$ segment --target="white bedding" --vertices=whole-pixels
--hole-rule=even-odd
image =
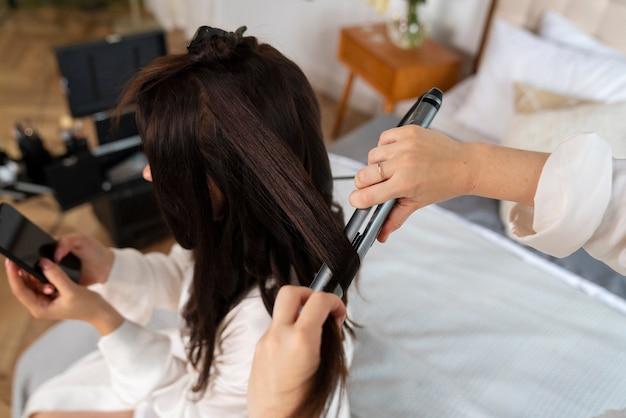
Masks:
[[[353,318],[365,328],[357,330],[357,341],[349,388],[353,413],[356,417],[594,417],[612,409],[626,409],[626,315],[626,305],[619,299],[605,298],[602,290],[591,287],[602,295],[600,299],[579,290],[582,280],[513,246],[509,245],[442,209],[432,206],[419,211],[385,245],[375,244],[364,263],[357,288],[350,296]],[[337,182],[336,194],[348,217],[353,212],[345,200],[351,189],[349,182]],[[350,160],[332,157],[335,175],[352,172],[358,164]]]
[[[513,82],[521,82],[572,97],[600,102],[615,103],[626,100],[626,61],[613,57],[591,53],[553,43],[500,19],[496,18],[491,26],[489,38],[473,87],[457,116],[458,120],[469,126],[498,141],[502,140],[515,113]]]

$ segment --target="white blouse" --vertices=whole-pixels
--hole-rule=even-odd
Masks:
[[[269,327],[271,319],[262,301],[258,288],[253,289],[226,316],[219,328],[208,389],[199,399],[191,390],[199,374],[187,360],[181,331],[182,327],[165,330],[154,331],[144,328],[156,308],[179,312],[188,299],[188,290],[193,274],[193,264],[190,253],[176,244],[169,255],[155,253],[144,255],[133,249],[115,250],[115,261],[106,284],[92,287],[100,293],[127,319],[116,331],[99,339],[98,350],[81,359],[66,371],[43,384],[29,399],[24,416],[40,411],[101,411],[134,410],[136,418],[168,417],[177,418],[215,417],[226,418],[247,416],[247,385],[256,343]],[[348,399],[337,392],[331,403],[329,416],[349,417]],[[346,353],[349,362],[352,354],[351,344],[347,344]]]
[[[613,159],[610,145],[595,134],[583,134],[575,137],[559,146],[548,159],[542,171],[534,201],[534,208],[518,204],[513,205],[508,215],[510,229],[514,237],[521,242],[548,254],[559,257],[567,256],[582,247],[592,256],[602,261],[619,273],[626,276],[626,160]]]

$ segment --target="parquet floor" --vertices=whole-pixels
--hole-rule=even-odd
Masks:
[[[12,138],[12,127],[16,120],[30,120],[43,136],[49,149],[60,153],[63,149],[61,141],[58,137],[60,117],[69,113],[58,82],[59,78],[52,50],[53,46],[91,39],[98,39],[112,33],[114,26],[126,13],[125,9],[115,8],[88,12],[72,9],[56,9],[48,6],[12,11],[0,19],[0,148],[16,158],[19,154]],[[11,383],[14,365],[20,353],[53,323],[49,321],[31,319],[25,310],[13,297],[8,288],[3,268],[0,268],[0,418],[9,417]],[[108,234],[95,218],[89,205],[84,205],[64,213],[57,234],[78,231],[95,236],[106,243],[111,243]],[[59,218],[60,213],[52,197],[44,196],[16,204],[21,211],[46,230],[50,230]],[[329,134],[333,119],[336,102],[328,97],[320,95],[324,132]],[[185,42],[180,32],[168,33],[168,49],[175,52],[183,50]],[[347,130],[365,121],[368,116],[350,110],[344,125]],[[167,239],[144,250],[167,251],[173,242]],[[85,120],[86,133],[93,139],[93,129],[89,120]]]

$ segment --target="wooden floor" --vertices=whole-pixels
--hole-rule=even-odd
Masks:
[[[12,138],[12,127],[16,120],[29,120],[39,130],[51,150],[61,152],[63,148],[58,135],[59,118],[69,113],[59,85],[59,77],[51,47],[78,41],[101,38],[111,33],[124,17],[126,12],[123,8],[84,12],[78,10],[43,7],[12,12],[0,20],[0,147],[14,157],[20,156]],[[10,394],[12,375],[15,362],[21,352],[44,331],[52,325],[52,321],[34,320],[11,295],[7,285],[4,270],[0,267],[0,418],[9,417]],[[97,221],[89,205],[84,205],[65,213],[62,217],[53,199],[49,195],[15,204],[21,211],[48,231],[61,218],[58,234],[74,231],[79,231],[96,237],[109,245],[110,239],[106,231]],[[329,137],[337,102],[320,94],[324,133]],[[179,32],[168,33],[168,49],[177,52],[184,50],[184,39]],[[365,121],[368,116],[349,111],[343,129],[348,130]],[[144,250],[166,251],[171,246],[172,240],[166,240]],[[90,121],[85,120],[86,133],[93,139],[93,130]]]

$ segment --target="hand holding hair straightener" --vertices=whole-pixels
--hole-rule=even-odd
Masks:
[[[365,228],[361,231],[373,207],[364,208],[355,210],[344,230],[361,260],[363,260],[367,252],[376,239],[395,204],[396,200],[392,198],[377,206]],[[442,103],[443,95],[439,89],[432,88],[417,100],[411,108],[399,122],[398,127],[406,125],[416,125],[427,128],[434,118]],[[349,286],[353,278],[347,283],[339,283],[333,279],[333,273],[327,265],[323,264],[310,286],[313,290],[333,292],[341,296]],[[382,161],[378,161],[377,166],[379,178],[384,180],[384,173]]]

